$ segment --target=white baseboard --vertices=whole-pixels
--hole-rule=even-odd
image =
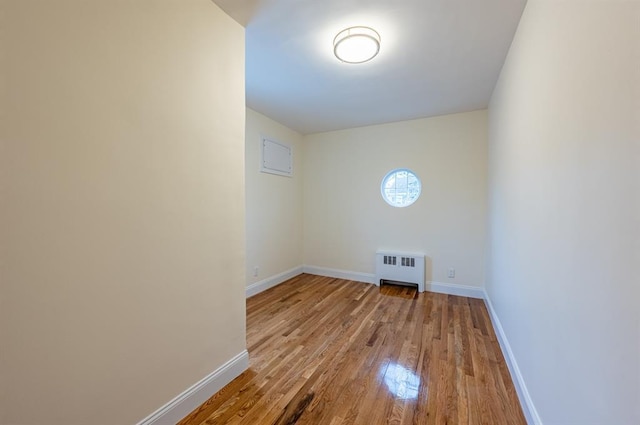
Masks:
[[[174,425],[186,416],[247,369],[249,366],[249,356],[246,349],[207,376],[183,392],[156,411],[138,423],[137,425]]]
[[[484,297],[494,329],[496,331],[499,343],[506,360],[508,368],[512,377],[526,420],[529,425],[543,425],[543,424],[530,396],[523,377],[521,373],[503,328],[495,310],[487,293],[485,291]]]
[[[303,273],[303,266],[299,266],[286,271],[262,280],[247,286],[246,291],[246,299],[253,296],[268,289],[278,285],[291,278]]]
[[[426,282],[426,291],[450,295],[464,296],[465,297],[483,299],[485,294],[484,288],[458,284],[438,282],[436,281]]]
[[[375,284],[375,274],[335,269],[305,265],[303,268],[304,273],[349,280],[367,283],[371,284]],[[425,288],[427,291],[452,295],[464,296],[473,298],[484,299],[484,292],[483,288],[463,285],[444,283],[432,281],[433,282],[426,282]]]
[[[327,268],[314,266],[304,265],[303,269],[304,273],[306,273],[323,276],[342,279],[367,283],[374,284],[375,282],[375,274],[357,272]]]

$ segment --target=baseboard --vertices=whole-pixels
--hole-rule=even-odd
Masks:
[[[137,425],[174,425],[247,369],[249,365],[249,356],[246,349],[207,376],[183,392],[156,411],[138,423]]]
[[[526,419],[529,425],[543,425],[538,413],[534,405],[527,388],[523,377],[521,373],[503,328],[489,297],[485,292],[484,297],[494,329],[496,331],[499,343],[506,360],[508,368],[513,379],[515,388]]]
[[[371,284],[375,284],[375,274],[350,271],[313,266],[305,265],[303,268],[304,273],[355,281],[367,283]],[[482,288],[463,285],[444,283],[432,281],[426,283],[425,287],[426,291],[482,299],[484,298],[484,291]]]
[[[303,273],[303,266],[299,266],[286,271],[262,280],[247,286],[246,291],[246,298],[251,297],[259,293],[278,285],[291,278]]]
[[[451,295],[462,296],[472,298],[483,299],[485,294],[483,288],[465,285],[446,283],[434,281],[426,282],[426,291]]]
[[[357,272],[342,270],[313,266],[305,265],[303,268],[304,273],[305,273],[348,280],[361,282],[373,284],[375,281],[375,274]]]

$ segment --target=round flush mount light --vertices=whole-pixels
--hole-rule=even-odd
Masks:
[[[355,26],[346,29],[337,34],[333,41],[334,49],[334,53],[337,58],[343,62],[353,64],[363,63],[372,59],[378,54],[380,47],[380,36],[376,31],[371,28],[362,26]]]

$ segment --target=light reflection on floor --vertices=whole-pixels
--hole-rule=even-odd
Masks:
[[[420,383],[420,378],[408,369],[396,363],[389,363],[384,372],[383,380],[390,392],[396,396],[396,398],[405,400],[416,399],[418,395]]]

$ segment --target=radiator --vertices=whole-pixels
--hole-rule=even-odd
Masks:
[[[376,251],[376,266],[375,283],[379,286],[382,282],[387,281],[402,283],[414,284],[418,286],[418,292],[425,292],[425,255],[421,253],[412,253],[388,251]]]

